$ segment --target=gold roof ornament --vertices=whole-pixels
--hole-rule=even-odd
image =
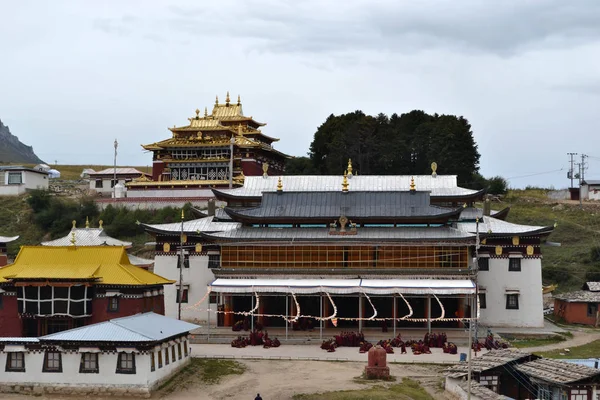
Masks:
[[[215,106],[218,106],[219,102],[218,104],[218,96],[217,94],[215,102]]]
[[[414,177],[411,177],[410,187],[410,191],[413,192],[417,191],[416,190],[415,181],[414,182]]]
[[[102,229],[103,229],[103,220],[99,220],[98,222],[99,224],[99,228]]]
[[[229,91],[227,91],[226,98],[226,105],[229,105],[230,103],[230,98]]]
[[[90,225],[89,221],[89,217],[86,217],[86,220],[85,225],[86,229],[89,229]]]
[[[437,177],[437,167],[438,167],[436,162],[432,162],[431,165],[432,173],[432,177]]]
[[[282,192],[283,187],[282,182],[282,180],[280,176],[278,179],[277,190],[277,192]]]
[[[76,220],[72,220],[72,228],[75,229],[76,227]]]
[[[207,117],[208,117],[207,107],[205,107],[204,114],[205,119]]]
[[[184,211],[182,208],[181,213],[181,220],[184,220]]]
[[[349,184],[347,176],[347,171],[344,171],[344,173],[342,185],[342,192],[346,193],[348,192],[348,188]]]
[[[195,109],[196,117],[194,118],[199,119],[199,115],[200,111],[197,107],[196,111]]]
[[[240,124],[242,123],[238,124],[238,135],[240,135],[241,137],[242,133],[242,124]]]
[[[347,173],[349,177],[352,177],[353,175],[352,166],[352,162],[350,158],[348,160]]]
[[[238,106],[241,105],[241,99],[239,94],[238,93],[237,100],[237,104]]]
[[[73,246],[75,246],[76,242],[76,238],[74,230],[71,234],[71,238],[70,241]]]
[[[267,163],[263,163],[262,166],[263,173],[263,177],[266,178],[268,177],[268,172],[269,164]]]

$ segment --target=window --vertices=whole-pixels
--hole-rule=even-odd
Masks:
[[[158,368],[162,368],[163,367],[162,354],[162,350],[160,350],[157,352],[158,362]]]
[[[221,259],[220,254],[209,254],[208,256],[209,258],[208,263],[208,267],[211,268],[220,268],[220,263]]]
[[[480,271],[489,271],[489,258],[485,257],[486,258],[479,258],[478,262],[479,270]]]
[[[178,352],[178,359],[181,360],[182,358],[182,354],[181,343],[179,343],[177,344]]]
[[[521,271],[521,259],[519,258],[509,258],[509,271]]]
[[[152,352],[150,353],[151,359],[151,372],[154,372],[156,368],[155,361],[155,356],[154,352]]]
[[[169,352],[169,348],[167,348],[169,347],[165,348],[165,365],[168,365],[170,363]]]
[[[79,373],[99,373],[98,362],[98,353],[83,353],[81,359]]]
[[[176,362],[176,358],[175,347],[174,344],[171,348],[172,360],[172,362]]]
[[[103,188],[103,181],[101,179],[97,179],[95,182],[95,188]]]
[[[129,353],[121,352],[118,357],[116,373],[125,374],[136,374],[135,365],[135,353]]]
[[[62,366],[61,353],[57,352],[46,352],[44,359],[43,372],[62,372]]]
[[[217,296],[216,294],[213,294],[209,295],[209,304],[217,304]]]
[[[181,303],[188,303],[189,285],[184,285],[183,288],[183,290],[181,294]],[[180,288],[181,287],[177,286],[176,301],[176,303],[179,303],[180,299]]]
[[[184,356],[187,357],[188,355],[188,344],[187,340],[185,341],[184,342]]]
[[[4,309],[3,308],[3,296],[4,295],[0,294],[0,310]]]
[[[119,297],[114,296],[109,298],[108,307],[108,312],[118,312],[119,310]]]
[[[507,294],[506,297],[506,309],[519,309],[518,296],[520,295],[516,294]]]
[[[5,372],[25,372],[24,353],[22,352],[7,352],[7,358]]]
[[[595,318],[597,314],[598,308],[598,304],[596,304],[588,303],[587,308],[587,316]]]
[[[479,304],[481,309],[485,309],[486,307],[486,294],[485,292],[481,292],[477,295],[479,295]]]
[[[8,184],[22,184],[22,173],[20,172],[9,172],[8,179]]]
[[[118,183],[118,179],[116,182],[114,179],[111,179],[111,188],[114,188],[115,184]]]
[[[551,400],[553,399],[552,392],[548,387],[548,386],[543,385],[545,386],[540,386],[538,390],[538,399],[543,400]]]
[[[189,254],[184,254],[183,257],[183,264],[184,268],[189,268]],[[181,255],[179,255],[177,266],[177,268],[180,268],[181,264]]]

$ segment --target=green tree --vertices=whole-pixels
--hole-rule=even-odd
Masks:
[[[508,183],[503,177],[499,176],[496,176],[489,179],[488,180],[488,192],[491,194],[502,195],[507,193],[508,189]]]
[[[286,160],[285,169],[286,175],[312,175],[319,174],[317,170],[314,166],[310,158],[306,157],[296,157]]]

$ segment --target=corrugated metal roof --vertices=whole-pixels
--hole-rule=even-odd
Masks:
[[[114,319],[104,322],[90,325],[40,337],[40,341],[62,341],[85,342],[150,342],[161,341],[171,337],[181,335],[198,328],[200,326],[150,312],[121,318]]]
[[[510,349],[501,349],[497,350],[492,350],[477,357],[471,359],[472,371],[478,373],[499,367],[512,362],[533,356],[531,353],[525,353],[518,350]],[[459,376],[463,373],[468,372],[468,366],[466,362],[458,364],[451,367],[447,371],[454,376]]]
[[[600,292],[600,282],[586,282],[587,289],[592,292]]]
[[[386,241],[419,240],[451,240],[474,239],[475,235],[448,227],[360,227],[356,229],[356,234],[338,235],[330,234],[329,228],[277,228],[244,227],[237,229],[212,233],[205,235],[214,238],[255,241],[267,240],[318,241],[367,241],[371,240]]]
[[[123,246],[130,247],[133,242],[122,241],[111,237],[106,234],[102,228],[72,228],[69,234],[61,238],[40,243],[45,246],[72,246],[74,240],[76,246],[100,246],[104,245],[111,246]]]
[[[95,279],[99,284],[114,285],[162,285],[174,282],[131,264],[124,247],[106,246],[59,247],[49,246],[23,246],[13,264],[0,269],[0,278],[7,279],[80,279],[84,280]]]
[[[600,370],[577,364],[568,363],[561,360],[542,358],[540,359],[524,363],[516,366],[516,369],[525,374],[530,376],[547,382],[561,384],[567,384],[595,377],[600,377]]]
[[[588,185],[600,185],[600,180],[584,180],[586,181],[582,182]]]
[[[412,177],[414,180],[416,189],[420,191],[430,191],[432,197],[449,196],[464,196],[473,195],[479,191],[457,187],[457,175],[439,175],[435,177],[428,175],[357,175],[348,179],[349,185],[349,191],[409,191]],[[341,191],[342,187],[343,175],[299,175],[297,176],[285,176],[281,177],[284,191]],[[221,192],[241,197],[260,197],[263,192],[275,191],[277,187],[279,176],[246,176],[243,187],[232,189],[218,189]]]
[[[481,220],[479,222],[479,232],[482,234],[524,234],[541,230],[548,228],[548,227],[528,225],[522,225],[508,222],[491,217],[486,216]],[[477,227],[476,222],[457,222],[457,228],[465,232],[476,233]]]
[[[478,218],[482,219],[481,218],[485,215],[483,213],[483,209],[479,208],[471,207],[467,207],[462,210],[462,211],[460,215],[460,219],[463,220],[475,220]],[[500,212],[505,210],[497,211],[492,209],[490,213],[492,217],[499,212]]]
[[[600,292],[595,292],[583,290],[578,291],[568,292],[555,295],[554,294],[554,298],[560,300],[568,302],[587,302],[600,303]]]
[[[116,174],[119,175],[128,175],[133,174],[144,175],[148,175],[148,174],[140,171],[135,168],[116,168]],[[107,175],[114,174],[115,170],[115,168],[109,168],[99,171],[92,172],[89,174],[90,176],[99,175]]]
[[[213,216],[187,221],[184,221],[183,226],[183,231],[186,233],[210,232],[225,231],[232,230],[241,227],[241,224],[236,222],[213,222]],[[177,223],[157,224],[140,224],[150,230],[162,232],[181,232],[181,222],[175,222]]]
[[[144,265],[142,266],[150,265],[154,264],[154,260],[142,258],[134,255],[128,254],[129,262],[133,265],[139,266]]]
[[[0,243],[8,243],[18,239],[19,237],[20,236],[16,236],[10,237],[0,236]]]
[[[38,338],[30,337],[0,337],[0,343],[38,343],[39,339]]]
[[[449,214],[455,210],[431,205],[429,192],[418,191],[414,192],[386,191],[360,192],[324,191],[307,192],[285,191],[281,193],[271,192],[263,192],[261,206],[242,210],[228,209],[240,216],[256,218],[324,218],[330,220],[336,220],[342,215],[352,219],[363,218],[376,219],[380,217],[388,218],[423,217],[433,217]]]

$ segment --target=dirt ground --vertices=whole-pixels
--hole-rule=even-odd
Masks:
[[[225,377],[219,384],[207,385],[202,383],[200,377],[175,383],[176,390],[170,393],[162,391],[154,393],[152,399],[177,400],[220,400],[225,399],[252,400],[259,392],[264,400],[290,400],[294,394],[342,390],[366,389],[372,385],[382,383],[356,380],[363,371],[365,363],[359,362],[292,361],[267,361],[243,360],[239,362],[246,366],[246,372],[241,375],[232,375]],[[440,385],[443,377],[442,370],[448,366],[401,364],[390,364],[390,373],[400,381],[402,377],[409,377],[420,382],[427,391],[436,399],[446,399]],[[33,400],[28,396],[2,394],[2,400]],[[46,400],[73,400],[75,397],[47,396],[34,397]],[[115,397],[104,399],[97,398],[94,400],[122,400]]]

